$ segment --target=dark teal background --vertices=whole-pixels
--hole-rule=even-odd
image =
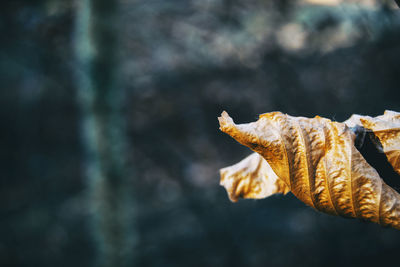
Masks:
[[[134,254],[138,266],[382,266],[399,264],[400,232],[369,223],[326,215],[313,210],[291,196],[274,196],[264,200],[242,200],[235,204],[230,203],[224,189],[220,187],[218,169],[235,163],[249,154],[249,150],[218,130],[217,116],[225,109],[239,123],[257,120],[258,114],[277,110],[296,116],[323,116],[341,122],[354,113],[376,116],[382,114],[385,109],[400,111],[400,13],[396,6],[367,6],[350,4],[338,6],[301,5],[295,1],[246,1],[224,0],[184,1],[133,1],[120,1],[118,28],[119,48],[118,78],[120,87],[126,92],[123,120],[127,122],[129,164],[135,170],[131,178],[134,185],[135,229],[137,244]],[[77,102],[77,91],[74,73],[76,61],[73,48],[77,5],[70,1],[29,1],[15,0],[1,3],[0,13],[0,266],[94,266],[97,257],[94,238],[88,220],[90,212],[87,206],[87,181],[84,174],[84,157],[81,133],[81,114]],[[287,30],[289,40],[304,40],[300,48],[292,49],[283,38]]]

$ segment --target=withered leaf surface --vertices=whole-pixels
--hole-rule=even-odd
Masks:
[[[359,118],[363,127],[372,131],[379,140],[383,150],[389,162],[393,167],[396,172],[400,174],[400,113],[392,111],[385,111],[384,115],[373,118],[367,116]]]
[[[239,197],[257,199],[265,198],[276,193],[281,193],[285,194],[290,191],[289,187],[281,180],[277,176],[271,168],[266,160],[257,153],[252,153],[252,154],[236,164],[222,169],[220,171],[221,179],[219,184],[226,188],[229,197],[231,201],[236,202]]]
[[[291,191],[295,196],[306,204],[320,211],[330,214],[362,219],[400,229],[400,195],[383,181],[375,169],[369,165],[354,145],[356,134],[349,127],[359,126],[373,132],[379,139],[383,150],[394,168],[398,171],[399,163],[399,113],[393,112],[387,112],[382,116],[374,118],[366,116],[355,116],[344,123],[335,122],[318,116],[314,118],[295,117],[279,112],[273,112],[260,115],[259,120],[255,122],[244,124],[236,124],[225,111],[219,118],[221,130],[262,156],[269,165],[265,164],[253,154],[237,164],[221,170],[221,183],[226,189],[231,200],[235,201],[240,196],[247,198],[260,198],[269,196],[275,193],[284,193]]]

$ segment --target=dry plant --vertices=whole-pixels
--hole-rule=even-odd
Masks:
[[[400,195],[396,190],[385,183],[376,169],[371,166],[357,148],[362,145],[364,138],[371,138],[376,149],[386,155],[387,160],[396,172],[400,175],[400,113],[392,111],[385,111],[384,115],[376,117],[354,115],[343,123],[333,121],[317,116],[313,118],[295,117],[279,112],[273,112],[260,115],[258,121],[245,124],[235,124],[231,117],[224,111],[219,119],[220,129],[231,136],[239,142],[256,152],[235,165],[221,169],[221,185],[225,187],[231,200],[236,202],[239,197],[259,199],[278,193],[285,194],[290,191],[299,199],[306,204],[318,210],[329,214],[361,219],[400,229]]]

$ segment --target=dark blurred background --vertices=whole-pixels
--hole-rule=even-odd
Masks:
[[[258,114],[277,110],[296,116],[323,116],[341,122],[354,113],[377,116],[387,109],[400,111],[400,12],[394,1],[287,0],[156,0],[138,1],[132,0],[106,1],[6,0],[0,10],[0,115],[2,126],[0,133],[0,266],[376,266],[399,265],[400,232],[369,223],[326,215],[312,210],[289,194],[261,200],[242,200],[233,205],[220,185],[218,169],[237,162],[249,154],[249,150],[218,130],[217,116],[225,109],[239,123],[257,120]]]

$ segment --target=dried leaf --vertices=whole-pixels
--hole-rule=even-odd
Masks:
[[[261,199],[277,193],[281,193],[285,194],[290,191],[289,187],[281,180],[277,176],[271,168],[267,161],[258,154],[254,153],[232,166],[224,168],[220,170],[221,179],[220,184],[226,188],[229,197],[231,201],[236,202],[239,197],[246,198]]]
[[[369,165],[354,145],[356,134],[344,123],[335,122],[318,116],[314,118],[294,117],[278,112],[262,114],[256,122],[236,125],[225,111],[219,118],[220,129],[262,156],[268,163],[273,171],[295,196],[306,204],[320,211],[330,214],[362,219],[400,229],[400,195],[392,188],[385,184],[375,169]],[[288,189],[270,189],[262,187],[277,185],[270,171],[264,174],[251,163],[253,159],[246,159],[237,165],[223,169],[221,173],[221,182],[226,188],[232,200],[240,195],[258,198],[287,190]],[[394,129],[396,127],[384,127],[374,121],[374,127],[370,127],[377,135],[382,130]],[[365,127],[372,120],[360,115],[359,121],[354,122],[354,126],[360,123]],[[397,123],[395,116],[391,116],[390,123]],[[385,142],[381,141],[385,151]],[[249,162],[252,166],[244,166]]]
[[[373,118],[367,116],[359,118],[364,128],[371,130],[374,134],[379,140],[383,151],[386,155],[389,162],[393,167],[396,172],[400,174],[400,113],[395,112],[391,111],[385,111],[384,115]]]
[[[373,142],[378,150],[385,153],[389,163],[391,164],[396,172],[400,174],[400,113],[394,111],[390,111],[386,110],[382,116],[372,117],[368,116],[356,115],[352,115],[349,119],[344,122],[350,127],[362,127],[373,134]]]

